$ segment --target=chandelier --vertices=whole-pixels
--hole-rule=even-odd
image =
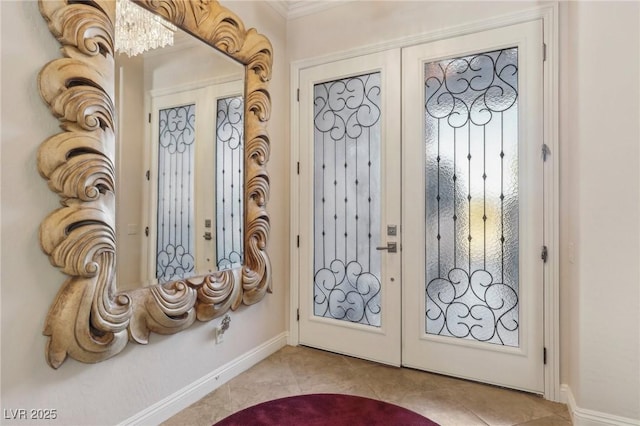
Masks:
[[[134,4],[128,0],[117,0],[116,7],[115,32],[115,44],[117,52],[124,53],[131,57],[152,49],[173,45],[173,36],[177,28],[166,20]]]

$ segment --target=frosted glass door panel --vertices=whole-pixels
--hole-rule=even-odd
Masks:
[[[217,116],[216,127],[216,224],[217,266],[220,271],[242,265],[243,247],[243,236],[242,232],[243,214],[243,159],[244,155],[243,138],[244,122],[243,118],[244,110],[244,102],[241,96],[218,99],[216,112]]]
[[[314,84],[314,311],[314,315],[378,327],[381,323],[381,255],[375,246],[380,245],[381,171],[380,112],[380,72]]]
[[[195,104],[159,110],[158,174],[157,237],[156,266],[156,276],[159,283],[181,279],[193,274],[195,269],[194,204],[193,200],[195,145]]]
[[[512,48],[469,56],[426,63],[424,71],[425,91],[426,211],[426,333],[461,338],[517,347],[519,343],[518,268],[519,257],[518,234],[518,48]]]

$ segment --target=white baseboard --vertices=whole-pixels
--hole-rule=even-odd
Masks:
[[[238,357],[153,405],[120,423],[120,426],[131,425],[144,425],[159,424],[199,400],[225,383],[287,345],[288,332],[284,332]]]
[[[622,417],[602,412],[582,408],[577,406],[575,399],[568,384],[562,384],[560,390],[561,402],[566,403],[574,425],[577,426],[600,426],[604,425],[627,426],[640,426],[640,420]]]

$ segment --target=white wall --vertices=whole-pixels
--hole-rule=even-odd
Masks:
[[[640,418],[640,337],[639,212],[638,92],[639,6],[638,2],[568,2],[560,5],[560,53],[561,81],[560,154],[561,184],[560,288],[561,292],[561,383],[569,385],[579,408],[627,418]],[[316,15],[297,18],[288,23],[287,46],[291,60],[320,57],[424,33],[437,33],[448,28],[498,17],[537,6],[546,2],[438,2],[367,1],[349,3],[328,9]]]
[[[115,86],[115,101],[118,114],[118,134],[116,142],[116,246],[118,255],[116,272],[118,290],[127,290],[138,288],[144,280],[142,273],[144,234],[144,228],[147,224],[143,208],[145,189],[144,185],[145,159],[145,129],[147,122],[144,112],[144,59],[141,55],[130,58],[125,54],[119,54],[116,59]]]
[[[39,96],[36,80],[40,68],[48,61],[59,57],[58,45],[40,15],[36,1],[13,2],[1,1],[0,5],[1,23],[2,104],[1,181],[1,354],[1,409],[48,408],[59,410],[57,424],[116,424],[143,410],[249,350],[285,331],[288,259],[286,247],[288,243],[288,146],[285,134],[287,115],[287,64],[285,58],[285,22],[275,11],[261,2],[236,2],[231,5],[248,27],[256,27],[270,38],[275,50],[275,72],[271,88],[274,109],[269,128],[273,144],[269,168],[273,191],[268,207],[271,218],[270,250],[272,257],[274,292],[258,304],[233,313],[231,326],[222,345],[214,345],[212,328],[217,322],[198,324],[175,336],[152,335],[147,346],[131,344],[119,355],[100,364],[88,365],[69,359],[57,370],[52,370],[45,362],[44,354],[46,339],[42,334],[46,313],[64,277],[52,267],[39,247],[38,228],[42,219],[58,205],[58,200],[37,172],[36,157],[38,146],[44,139],[58,131],[58,125]]]
[[[548,2],[532,1],[491,2],[487,1],[353,1],[340,6],[331,8],[316,14],[295,19],[288,23],[287,34],[287,46],[291,61],[307,58],[311,58],[343,51],[347,51],[360,47],[379,44],[392,40],[428,33],[436,33],[453,27],[476,22],[528,9]]]
[[[580,408],[640,420],[640,311],[639,236],[640,230],[639,121],[640,111],[639,96],[640,4],[636,2],[571,2],[564,10],[568,15],[567,60],[563,81],[568,84],[563,101],[564,113],[560,123],[566,127],[562,165],[568,180],[562,187],[564,225],[568,228],[564,235],[566,272],[562,284],[565,289],[562,308],[567,310],[570,324],[563,348],[568,354],[565,377]]]

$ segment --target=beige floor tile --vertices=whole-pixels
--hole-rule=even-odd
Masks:
[[[279,364],[283,364],[289,366],[291,362],[295,362],[296,358],[304,357],[313,355],[316,352],[322,352],[317,350],[300,346],[295,347],[293,346],[286,346],[267,358],[275,363]]]
[[[436,410],[421,410],[419,413],[442,426],[488,426],[481,419],[469,410],[462,409],[453,411],[448,409]]]
[[[540,396],[531,396],[531,398],[535,399],[543,404],[545,408],[552,412],[556,415],[566,420],[571,421],[571,417],[566,404],[559,403],[546,400]]]
[[[339,359],[329,362],[323,359],[321,362],[304,364],[306,366],[299,368],[292,366],[292,369],[297,378],[300,387],[303,392],[307,393],[313,389],[321,385],[339,385],[356,380],[356,373],[346,367],[345,361]]]
[[[313,393],[340,393],[362,396],[387,401],[419,413],[444,426],[481,426],[492,425],[565,426],[571,424],[566,405],[551,402],[534,395],[405,368],[397,368],[306,347],[293,347],[287,346],[165,422],[164,426],[185,425],[210,425],[241,409],[266,401],[293,395]]]
[[[300,394],[303,393],[297,385],[275,386],[268,383],[257,383],[253,385],[248,384],[238,385],[230,384],[231,408],[236,411],[264,402],[272,400]]]
[[[306,394],[317,393],[335,393],[359,396],[374,399],[379,399],[372,389],[366,384],[355,381],[346,381],[341,383],[318,383],[304,389],[302,392]]]
[[[242,374],[236,377],[229,382],[237,386],[267,383],[274,386],[279,386],[296,385],[297,381],[296,377],[287,364],[275,361],[269,358],[257,364],[246,371]]]
[[[200,410],[193,410],[187,409],[184,413],[182,412],[161,424],[164,426],[183,426],[187,425],[192,426],[210,426],[215,423],[232,414],[233,414],[233,411],[220,411],[213,414]]]
[[[461,403],[488,424],[493,426],[512,425],[553,415],[552,411],[546,408],[542,400],[536,400],[526,393],[508,390],[492,386],[475,383],[469,383],[455,389]]]
[[[366,381],[379,398],[387,400],[399,400],[407,394],[415,389],[417,385],[415,381],[403,377],[403,370],[400,368],[378,365],[369,367],[359,370],[362,380]]]
[[[175,426],[192,425],[196,426],[203,425],[210,425],[226,417],[234,412],[231,402],[229,386],[225,384],[216,390],[163,423],[164,426]]]
[[[358,370],[362,368],[365,368],[373,366],[378,366],[382,364],[376,362],[352,357],[348,356],[343,356],[345,362],[350,369]]]
[[[345,371],[349,371],[349,366],[344,356],[328,352],[320,351],[315,349],[301,348],[298,356],[291,356],[288,362],[292,372],[298,376],[303,375],[309,376],[323,374],[325,370]]]
[[[551,415],[553,416],[545,417],[520,424],[517,426],[570,426],[572,425],[571,421],[557,415]]]
[[[436,390],[453,388],[470,383],[467,381],[463,380],[438,374],[430,373],[413,369],[403,368],[401,370],[403,379],[409,379],[416,383],[417,386],[426,390],[431,389]]]
[[[417,388],[400,397],[397,395],[391,395],[391,398],[380,398],[387,401],[414,411],[438,423],[442,426],[457,426],[461,425],[468,426],[486,426],[485,422],[459,402],[455,393],[451,389],[431,390],[424,390]]]

